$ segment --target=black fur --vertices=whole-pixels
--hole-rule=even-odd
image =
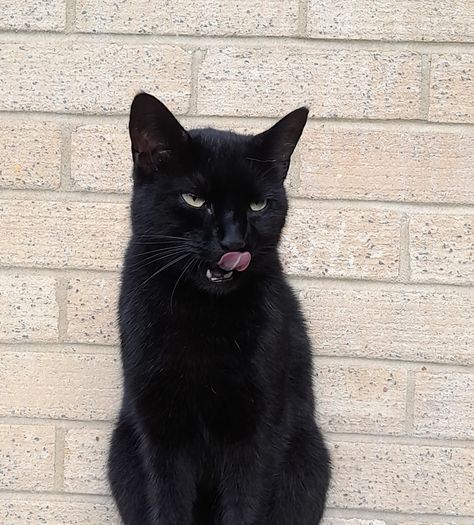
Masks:
[[[283,275],[276,248],[287,212],[287,200],[283,186],[290,158],[307,119],[307,108],[299,108],[261,135],[247,136],[210,129],[185,131],[163,104],[144,92],[134,99],[129,123],[134,161],[134,188],[132,202],[132,237],[126,254],[120,301],[121,346],[124,375],[124,395],[120,416],[113,436],[109,461],[109,477],[113,494],[125,525],[317,525],[322,516],[329,479],[329,456],[314,417],[311,350],[299,305]],[[212,283],[206,275],[207,270],[219,271],[216,265],[224,251],[249,251],[253,257],[246,271],[234,271],[230,281]],[[199,209],[184,202],[182,193],[200,196],[207,202]],[[262,211],[251,211],[248,204],[268,199]]]

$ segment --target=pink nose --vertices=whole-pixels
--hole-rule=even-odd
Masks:
[[[222,270],[227,271],[231,271],[236,270],[241,272],[247,269],[250,263],[251,259],[251,254],[248,252],[227,252],[220,259],[217,264]]]

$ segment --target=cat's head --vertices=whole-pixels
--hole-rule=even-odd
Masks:
[[[171,281],[179,279],[212,293],[227,293],[266,272],[272,271],[277,260],[277,246],[285,220],[288,204],[283,184],[287,173],[291,156],[306,123],[308,110],[303,107],[290,113],[265,132],[253,136],[209,129],[185,130],[168,109],[153,96],[142,93],[135,97],[131,109],[129,125],[134,165],[134,190],[132,210],[133,239],[136,247],[135,253],[142,254],[141,269],[146,268],[150,275],[167,275]]]

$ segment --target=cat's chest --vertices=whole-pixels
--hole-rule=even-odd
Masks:
[[[151,371],[147,388],[141,394],[142,409],[158,424],[160,438],[167,439],[192,440],[198,436],[208,435],[223,441],[235,441],[254,432],[256,427],[259,408],[262,402],[259,371],[252,357],[253,350],[249,341],[241,336],[240,342],[235,338],[226,338],[221,335],[195,337],[183,330],[178,334],[169,334],[161,339],[161,346],[156,350],[161,353],[160,365],[156,371]]]

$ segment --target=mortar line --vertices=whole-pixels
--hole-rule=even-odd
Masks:
[[[415,392],[415,383],[416,381],[415,370],[409,369],[407,373],[406,403],[406,410],[405,431],[407,435],[413,435],[414,431],[414,414]],[[442,372],[442,370],[439,371]]]
[[[55,451],[54,474],[54,483],[53,487],[55,491],[59,491],[60,492],[64,490],[64,468],[65,440],[65,429],[56,425],[55,430]]]
[[[402,214],[465,215],[474,215],[474,203],[454,203],[401,201],[377,200],[342,199],[328,198],[313,198],[297,195],[292,192],[291,197],[290,208],[311,208],[316,210],[329,209],[337,210],[350,208],[352,210],[395,212]],[[131,192],[95,192],[78,189],[57,190],[13,189],[2,189],[0,200],[24,200],[73,202],[92,202],[96,204],[103,204],[110,203],[130,205]]]
[[[69,493],[60,492],[56,490],[48,491],[33,491],[35,492],[20,489],[13,491],[0,489],[0,500],[7,499],[7,501],[16,500],[24,500],[34,502],[51,502],[66,503],[77,502],[105,504],[110,504],[112,503],[110,495],[104,494],[96,494],[82,493],[78,492],[74,493],[68,492]]]
[[[334,129],[357,129],[364,128],[382,131],[386,130],[443,133],[453,133],[474,134],[474,124],[467,122],[463,123],[455,122],[438,122],[419,119],[356,118],[338,117],[340,118],[311,116],[308,120],[308,126],[317,126],[334,127]],[[70,121],[78,126],[90,124],[98,125],[109,124],[122,126],[125,134],[128,112],[116,112],[98,113],[85,111],[80,113],[57,111],[50,111],[0,110],[0,116],[5,119],[15,120],[21,123],[28,123],[34,120],[53,122]],[[282,114],[254,116],[250,115],[222,115],[205,113],[193,115],[189,115],[175,111],[174,113],[185,123],[194,123],[199,125],[203,122],[234,126],[238,127],[247,126],[259,126],[263,130],[275,123]]]
[[[11,425],[34,426],[49,426],[54,425],[65,434],[65,431],[72,429],[83,429],[84,427],[95,430],[110,430],[115,421],[115,417],[108,419],[61,419],[53,417],[24,417],[0,416],[0,425]],[[64,442],[61,446],[64,448]]]
[[[300,0],[298,6],[297,34],[297,37],[303,38],[307,38],[308,14],[308,0]]]
[[[395,510],[389,510],[371,509],[351,507],[342,508],[334,507],[326,507],[325,517],[333,517],[345,519],[357,519],[380,520],[396,520],[392,523],[396,525],[402,520],[426,521],[432,525],[444,525],[448,522],[452,521],[459,525],[472,525],[472,515],[456,515],[440,513],[406,512]]]
[[[431,54],[423,54],[421,64],[421,86],[420,101],[421,99],[420,108],[420,114],[424,120],[429,120],[430,96],[430,89],[431,67]]]
[[[387,279],[338,277],[322,277],[318,275],[308,275],[284,274],[294,288],[302,290],[310,286],[322,289],[345,290],[377,290],[403,292],[418,292],[422,291],[444,293],[453,292],[471,296],[474,292],[472,285],[461,283],[425,282],[413,280],[407,283]],[[44,268],[32,266],[10,264],[6,266],[0,266],[0,272],[4,275],[15,275],[19,273],[31,276],[42,276],[56,278],[58,274],[71,278],[82,276],[94,279],[110,278],[119,279],[120,275],[120,266],[114,269],[92,268]],[[10,341],[2,341],[7,343]]]
[[[448,447],[466,449],[472,450],[474,443],[472,439],[461,439],[451,436],[436,438],[437,437],[416,436],[398,435],[382,433],[337,432],[330,431],[326,430],[324,433],[329,443],[336,445],[340,443],[374,444],[378,446],[381,444],[381,438],[383,438],[383,444],[392,445],[442,448]]]
[[[105,344],[82,342],[67,342],[63,343],[53,342],[14,342],[10,343],[0,342],[0,352],[23,352],[31,354],[38,353],[43,353],[60,354],[68,356],[81,355],[96,355],[117,356],[119,351],[117,343]]]
[[[70,34],[74,34],[75,30],[76,8],[76,0],[66,0],[66,7],[65,5],[66,13],[66,18],[65,33]]]
[[[456,373],[469,375],[474,373],[474,360],[463,364],[459,362],[454,363],[447,361],[433,361],[431,360],[419,361],[407,359],[399,359],[358,355],[348,355],[326,354],[318,353],[317,348],[313,353],[317,369],[318,366],[333,366],[337,364],[348,367],[377,368],[389,368],[399,370],[406,370],[408,374],[423,370],[428,374]]]
[[[286,189],[289,197],[292,199],[296,199],[300,191],[301,171],[301,148],[297,146],[291,158],[291,162],[287,177],[287,185]]]
[[[49,33],[39,30],[8,30],[0,32],[0,40],[14,42],[20,40],[24,42],[79,42],[83,43],[104,42],[114,42],[144,44],[171,45],[182,47],[228,47],[232,46],[253,47],[272,47],[276,46],[296,47],[304,49],[344,49],[378,51],[396,50],[415,52],[468,53],[474,50],[474,41],[383,40],[369,39],[329,38],[319,37],[279,35],[188,35],[177,33],[164,34],[150,33],[104,32],[96,33],[75,31],[67,34],[57,33]],[[75,2],[71,1],[69,9]],[[72,18],[69,10],[68,17]],[[72,26],[71,19],[68,23]]]
[[[60,179],[61,181],[59,191],[73,191],[73,186],[71,178],[71,167],[72,145],[72,125],[70,122],[62,123],[61,130],[61,156]]]
[[[66,341],[67,337],[68,324],[67,311],[67,277],[60,273],[56,272],[56,299],[58,306],[58,341],[61,342]]]
[[[202,63],[206,56],[207,50],[197,49],[193,51],[191,66],[191,90],[190,94],[189,107],[185,115],[196,115],[198,111],[198,106],[197,108],[198,100],[199,78],[199,71]]]
[[[451,372],[463,374],[474,374],[474,361],[463,361],[459,359],[454,363],[450,360],[421,359],[417,360],[403,358],[370,356],[351,354],[342,355],[320,352],[317,348],[312,352],[317,366],[337,365],[350,367],[387,368],[415,371],[425,369],[432,374]],[[98,355],[118,358],[120,354],[118,341],[108,344],[101,343],[73,342],[64,343],[48,342],[12,343],[0,342],[0,352],[10,353],[43,354],[61,354],[66,356],[87,355]]]
[[[401,217],[400,241],[399,264],[399,279],[403,282],[409,282],[411,277],[410,263],[409,238],[409,231],[410,217],[404,212]]]
[[[352,443],[380,445],[382,438],[384,444],[391,445],[443,448],[447,447],[461,449],[472,449],[474,441],[470,439],[458,439],[452,436],[442,437],[410,436],[402,434],[398,435],[381,432],[380,433],[358,432],[341,432],[324,430],[324,433],[327,439],[328,443],[336,445],[342,443]],[[116,419],[115,417],[108,419],[64,419],[41,417],[12,417],[6,416],[0,418],[0,424],[8,425],[45,426],[55,425],[64,430],[76,428],[88,428],[98,430],[111,430]]]

